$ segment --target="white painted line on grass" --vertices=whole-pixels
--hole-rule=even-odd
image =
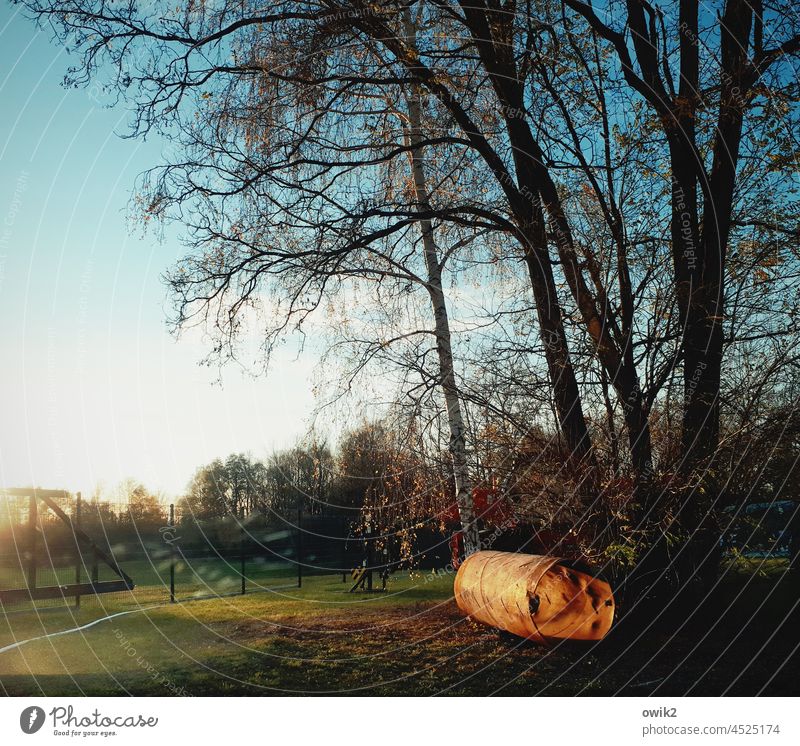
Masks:
[[[0,649],[0,654],[20,647],[29,643],[50,638],[82,631],[90,628],[102,622],[107,621],[122,616],[158,608],[167,604],[153,606],[119,612],[111,615],[100,618],[81,626],[44,635],[15,642]]]

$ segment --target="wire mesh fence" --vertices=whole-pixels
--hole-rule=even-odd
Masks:
[[[299,583],[301,558],[297,557],[300,543],[298,527],[275,515],[224,516],[204,519],[180,508],[153,503],[145,507],[107,501],[82,501],[79,494],[39,490],[0,490],[0,606],[6,611],[100,604],[108,608],[221,596],[290,587]]]
[[[327,514],[251,512],[246,515],[199,516],[185,504],[164,505],[155,500],[142,504],[82,500],[80,495],[54,490],[0,490],[0,608],[5,612],[67,606],[98,605],[110,611],[131,606],[192,600],[291,588],[301,585],[305,576],[340,575],[344,584],[360,571],[368,571],[365,587],[372,590],[372,572],[384,578],[390,570],[399,567],[400,543],[398,536],[365,535],[356,510]],[[441,533],[420,531],[416,534],[414,564],[444,567],[450,559],[450,546]]]

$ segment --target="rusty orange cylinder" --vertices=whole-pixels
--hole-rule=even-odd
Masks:
[[[610,630],[614,615],[614,601],[611,589],[607,582],[592,575],[584,565],[554,557],[491,551],[480,551],[468,557],[459,568],[454,585],[455,599],[461,611],[470,618],[540,643],[551,643],[564,640],[598,641]]]

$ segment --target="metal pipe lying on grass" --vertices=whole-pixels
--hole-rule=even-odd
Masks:
[[[610,629],[614,616],[614,598],[609,584],[593,574],[586,565],[554,557],[491,551],[481,551],[469,556],[459,567],[454,586],[456,602],[463,613],[473,619],[528,639],[545,644],[566,640],[596,641],[602,639]]]

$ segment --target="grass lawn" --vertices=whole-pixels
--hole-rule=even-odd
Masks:
[[[219,595],[235,592],[241,588],[240,561],[236,558],[227,559],[212,557],[184,559],[178,557],[175,561],[175,577],[176,595],[181,598],[190,598],[201,595]],[[154,602],[168,598],[171,562],[168,556],[120,561],[120,566],[135,582],[134,597],[141,602]],[[255,588],[261,585],[273,585],[278,578],[281,585],[293,582],[296,577],[295,566],[287,562],[277,562],[262,558],[247,558],[246,563],[246,574],[249,586]],[[76,574],[74,565],[41,567],[37,569],[36,586],[41,587],[74,583]],[[0,588],[26,587],[24,570],[17,564],[0,566]],[[118,577],[106,563],[98,563],[98,580],[103,581],[118,580]],[[91,566],[82,567],[81,579],[85,582],[91,577]]]
[[[623,620],[604,642],[591,648],[560,647],[549,650],[463,619],[452,600],[452,577],[394,575],[387,594],[349,594],[339,575],[306,578],[302,588],[159,606],[105,621],[86,630],[36,641],[0,654],[0,687],[8,695],[152,694],[167,695],[338,693],[387,695],[478,694],[742,694],[797,694],[798,595],[780,562],[755,568],[732,568],[704,608],[684,628],[669,634],[657,623],[640,634]],[[0,648],[12,642],[75,627],[132,605],[109,599],[103,610],[98,599],[76,613],[63,610],[12,615],[0,620]]]

